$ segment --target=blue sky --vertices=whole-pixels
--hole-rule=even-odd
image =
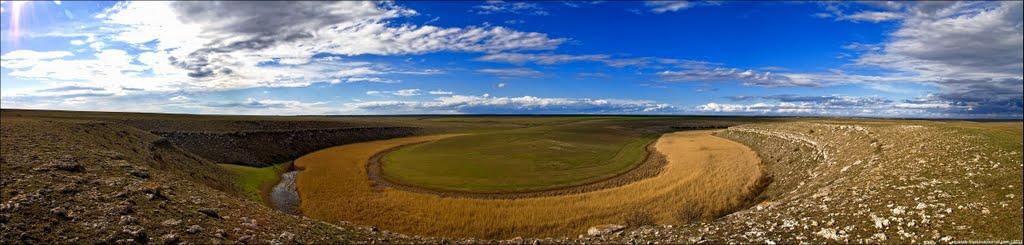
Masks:
[[[221,114],[358,114],[575,113],[598,114],[796,115],[902,117],[1021,118],[1024,64],[1021,2],[687,2],[683,1],[621,2],[429,2],[309,2],[287,3],[245,2],[3,2],[0,83],[2,108],[17,108]]]

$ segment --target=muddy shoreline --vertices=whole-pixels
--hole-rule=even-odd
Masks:
[[[584,193],[621,186],[658,175],[667,163],[664,155],[656,150],[654,146],[659,138],[655,138],[645,146],[647,153],[642,161],[626,171],[609,177],[598,179],[575,185],[543,190],[516,192],[467,192],[443,190],[405,184],[395,180],[389,179],[383,175],[382,163],[381,159],[387,154],[404,147],[425,143],[421,142],[397,146],[374,154],[366,164],[367,175],[373,188],[377,190],[382,190],[386,188],[391,188],[404,191],[429,194],[444,197],[482,199],[514,199],[555,196]]]

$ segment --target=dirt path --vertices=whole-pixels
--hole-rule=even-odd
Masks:
[[[305,169],[298,174],[296,184],[300,194],[302,213],[310,217],[332,222],[349,222],[379,227],[383,229],[408,234],[453,237],[508,238],[519,236],[576,236],[592,226],[603,224],[627,224],[627,217],[645,216],[647,222],[658,224],[672,224],[687,223],[694,219],[716,217],[748,205],[750,197],[757,195],[761,174],[760,161],[755,153],[744,145],[711,135],[713,131],[686,131],[663,135],[654,145],[655,149],[665,155],[666,163],[659,175],[620,186],[583,193],[518,199],[482,199],[451,197],[386,188],[375,187],[366,170],[369,159],[381,152],[398,146],[439,139],[447,136],[427,136],[402,138],[338,146],[311,153],[296,160],[296,167]]]
[[[405,191],[430,194],[442,197],[451,197],[485,199],[510,199],[565,195],[583,193],[620,186],[658,175],[666,164],[664,156],[655,149],[653,142],[646,146],[647,154],[643,160],[626,171],[606,178],[597,179],[581,184],[545,190],[518,192],[464,192],[441,190],[407,184],[390,179],[383,175],[382,163],[381,159],[386,155],[401,148],[426,142],[419,142],[410,144],[397,146],[378,153],[369,159],[366,170],[370,180],[376,188],[390,188]]]

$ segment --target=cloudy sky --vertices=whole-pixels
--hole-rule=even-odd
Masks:
[[[228,114],[312,114],[529,113],[765,115],[996,118],[1021,118],[1024,87],[1024,25],[1021,2],[839,2],[817,3],[781,2],[342,2],[2,2],[0,107],[12,108]]]

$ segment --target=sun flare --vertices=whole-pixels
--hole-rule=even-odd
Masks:
[[[23,7],[32,2],[24,1],[11,1],[11,15],[10,24],[11,36],[15,38],[20,35],[20,23]]]

